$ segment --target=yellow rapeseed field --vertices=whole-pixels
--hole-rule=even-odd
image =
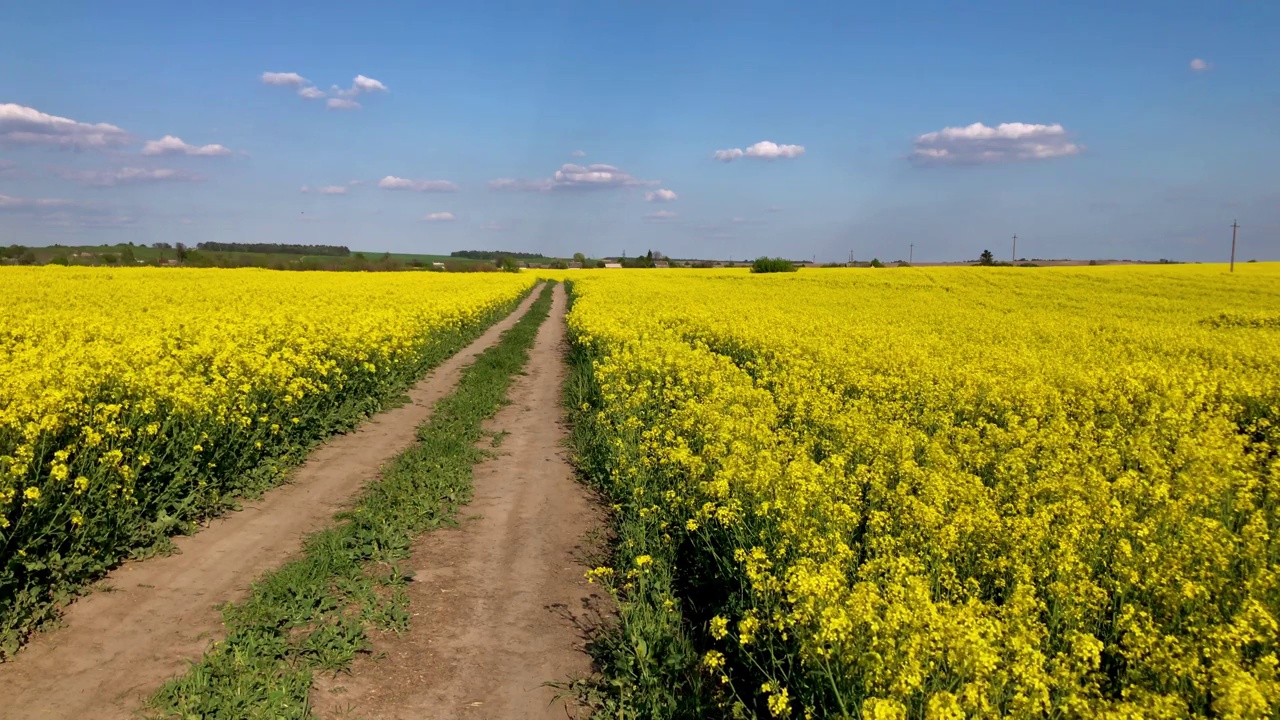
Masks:
[[[232,495],[265,489],[314,441],[378,406],[503,313],[535,282],[533,277],[512,274],[360,273],[282,273],[263,270],[81,269],[0,267],[0,563],[0,660],[78,583],[225,505]]]
[[[1250,263],[1229,274],[1224,266],[807,270],[795,274],[677,271],[586,273],[574,278],[570,323],[583,382],[577,421],[590,441],[578,451],[615,501],[621,534],[617,561],[590,574],[620,596],[621,641],[610,672],[627,679],[617,701],[639,715],[680,715],[701,697],[728,714],[785,717],[1276,717],[1280,710],[1280,266]]]

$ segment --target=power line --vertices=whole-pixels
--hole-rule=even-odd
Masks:
[[[1239,226],[1237,221],[1233,219],[1232,230],[1233,228],[1232,242],[1230,266],[1230,272],[1234,273],[1234,262],[1236,246],[1237,230]]]

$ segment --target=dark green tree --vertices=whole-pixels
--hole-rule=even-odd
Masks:
[[[797,268],[794,263],[789,260],[782,258],[770,258],[763,256],[758,258],[752,263],[751,272],[758,273],[796,272]]]

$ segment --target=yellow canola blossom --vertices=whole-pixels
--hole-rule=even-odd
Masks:
[[[225,504],[227,494],[259,490],[277,479],[282,467],[322,435],[347,425],[414,380],[424,369],[509,308],[536,281],[531,275],[407,273],[286,273],[263,270],[113,269],[49,267],[0,267],[0,564],[0,659],[13,648],[35,608],[49,599],[47,583],[65,576],[88,577],[126,552]]]
[[[725,673],[772,688],[745,700],[778,716],[794,711],[873,717],[1275,717],[1280,705],[1280,265],[1249,264],[1229,275],[1223,266],[1060,268],[909,268],[886,270],[805,270],[797,274],[679,271],[587,273],[574,277],[571,328],[600,392],[593,420],[604,433],[611,482],[626,488],[654,546],[652,562],[705,566],[692,577],[716,577],[730,588],[707,637],[731,659]]]

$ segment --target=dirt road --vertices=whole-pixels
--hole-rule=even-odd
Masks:
[[[352,674],[319,680],[312,696],[322,717],[469,719],[510,718],[563,718],[574,709],[554,700],[556,691],[542,684],[588,673],[591,661],[584,651],[583,625],[590,624],[604,599],[598,587],[584,582],[582,558],[592,528],[601,527],[602,517],[585,489],[576,482],[562,446],[566,434],[560,400],[566,370],[563,356],[565,297],[563,286],[556,286],[551,315],[539,331],[526,371],[511,387],[509,404],[486,427],[504,435],[497,457],[476,466],[474,501],[460,510],[460,527],[433,531],[420,538],[406,567],[417,569],[410,586],[412,623],[406,634],[375,637],[375,650],[386,656],[358,662]]]
[[[0,718],[129,718],[161,683],[185,670],[187,660],[198,658],[222,630],[219,606],[245,596],[253,579],[280,564],[300,548],[303,535],[322,527],[365,483],[376,476],[381,465],[414,442],[416,427],[427,419],[435,402],[452,390],[463,368],[523,315],[537,295],[537,289],[520,307],[409,390],[410,403],[377,415],[351,433],[335,437],[313,451],[289,484],[270,491],[263,499],[214,521],[194,536],[175,539],[180,553],[126,565],[108,575],[98,590],[68,607],[63,628],[38,635],[13,661],[0,665]]]

